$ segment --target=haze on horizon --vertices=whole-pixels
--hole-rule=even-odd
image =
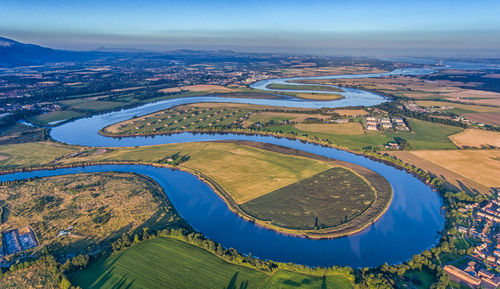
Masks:
[[[353,1],[338,1],[316,0],[309,1],[285,0],[269,1],[191,0],[177,1],[129,0],[89,1],[67,0],[30,1],[26,0],[2,0],[0,7],[0,36],[11,38],[22,42],[38,44],[54,48],[81,50],[92,50],[100,47],[119,48],[131,48],[160,51],[183,48],[194,49],[230,49],[240,51],[313,53],[374,56],[408,55],[419,56],[467,56],[488,57],[497,56],[500,48],[500,1],[490,0],[468,1],[464,0],[380,1],[357,0]]]

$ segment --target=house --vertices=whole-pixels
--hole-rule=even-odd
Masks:
[[[452,281],[466,285],[470,287],[475,288],[481,284],[481,280],[478,278],[472,276],[466,272],[455,267],[451,265],[446,265],[445,267],[444,265],[444,270],[448,275]]]

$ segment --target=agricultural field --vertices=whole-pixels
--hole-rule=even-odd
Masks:
[[[149,179],[132,173],[120,173],[107,172],[103,173],[81,174],[59,176],[16,182],[3,186],[0,195],[0,203],[2,211],[0,230],[4,231],[29,225],[34,230],[40,244],[40,248],[45,247],[51,252],[59,256],[74,253],[82,253],[91,248],[95,249],[100,245],[109,246],[109,242],[119,237],[124,233],[142,232],[142,228],[163,228],[178,218],[165,196],[162,190],[156,183]]]
[[[312,123],[314,124],[304,123],[296,124],[294,127],[302,131],[322,133],[331,134],[354,135],[360,135],[364,133],[363,127],[360,123],[356,122],[350,122],[352,123],[336,124],[318,124]]]
[[[77,111],[92,112],[103,111],[117,108],[125,105],[125,103],[121,102],[105,101],[93,98],[81,99],[77,99],[65,100],[58,103],[65,109]]]
[[[492,125],[500,125],[500,107],[479,105],[459,103],[446,102],[440,101],[415,101],[418,105],[435,109],[441,112],[449,112],[461,115],[468,119],[482,123]]]
[[[421,151],[408,151],[390,152],[388,153],[394,155],[400,159],[439,176],[458,189],[467,191],[478,192],[489,195],[490,187],[500,187],[497,176],[491,173],[500,170],[500,166],[498,161],[500,158],[500,150],[423,150]]]
[[[93,148],[81,148],[48,142],[0,146],[0,154],[5,158],[0,163],[6,168],[18,168],[24,166],[51,165],[77,163],[92,161],[143,161],[153,163],[158,163],[166,157],[179,152],[183,155],[188,154],[191,158],[180,166],[187,169],[201,172],[212,179],[232,195],[236,202],[240,203],[275,190],[330,168],[331,164],[321,161],[308,158],[282,154],[238,144],[218,142],[176,144],[130,148],[99,149]]]
[[[39,142],[21,143],[2,145],[0,147],[0,165],[3,171],[4,170],[12,168],[27,167],[34,165],[44,164],[49,164],[58,159],[76,152],[80,149],[75,146],[66,145],[47,141],[48,142]]]
[[[69,110],[63,110],[59,111],[55,111],[42,114],[33,117],[30,119],[45,126],[47,125],[51,125],[70,119],[81,117],[85,115],[85,114],[77,111]]]
[[[465,131],[449,136],[455,145],[461,148],[492,148],[490,147],[500,148],[500,132],[482,130],[478,129],[466,129]]]
[[[336,167],[322,172],[241,204],[240,206],[244,211],[258,219],[266,221],[278,226],[293,229],[305,229],[324,228],[338,226],[355,218],[371,206],[375,198],[375,192],[366,181],[354,173],[344,168]]]
[[[308,275],[284,270],[279,270],[267,281],[259,288],[265,289],[284,288],[282,289],[301,288],[323,288],[340,289],[344,289],[353,288],[352,283],[341,275],[317,276]]]
[[[167,237],[158,237],[140,243],[130,248],[98,261],[82,271],[74,274],[71,279],[72,283],[83,288],[155,288],[160,284],[169,284],[169,288],[306,288],[337,288],[341,289],[353,287],[352,283],[341,274],[323,277],[282,270],[278,271],[271,276],[266,273],[238,265],[228,263],[215,255],[191,244]],[[321,287],[323,283],[327,287]]]
[[[181,106],[126,121],[106,127],[100,132],[106,135],[113,136],[158,134],[185,131],[225,131],[273,133],[293,137],[299,136],[311,140],[322,140],[338,146],[354,150],[361,150],[368,146],[382,148],[386,144],[398,138],[402,138],[408,141],[412,149],[457,149],[456,145],[447,137],[460,132],[463,128],[414,119],[407,119],[412,131],[395,131],[391,129],[377,132],[363,130],[361,124],[362,120],[351,116],[346,117],[350,122],[342,124],[331,123],[333,117],[337,117],[341,113],[345,115],[366,115],[366,111],[357,109],[350,112],[348,110],[332,111],[311,110],[293,111],[288,110],[270,111],[268,107],[264,107],[244,105],[239,106],[229,105],[206,104],[204,105],[191,105]]]
[[[248,288],[258,288],[266,279],[268,275],[262,272],[249,268],[228,263],[215,255],[203,249],[176,239],[165,237],[158,237],[151,240],[144,241],[119,253],[114,254],[91,265],[82,271],[76,273],[71,279],[72,283],[83,288],[130,288],[157,288],[161,284],[168,284],[168,288],[226,288],[234,276],[236,276],[237,288],[244,282],[248,282]]]

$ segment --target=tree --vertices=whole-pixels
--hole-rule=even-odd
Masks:
[[[69,280],[64,276],[63,276],[60,283],[60,288],[63,289],[68,289],[72,286]]]

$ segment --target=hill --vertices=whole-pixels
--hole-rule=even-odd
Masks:
[[[0,67],[6,67],[27,66],[61,62],[82,62],[110,56],[114,54],[106,52],[85,52],[62,50],[53,49],[31,44],[27,44],[6,38],[0,37]]]

